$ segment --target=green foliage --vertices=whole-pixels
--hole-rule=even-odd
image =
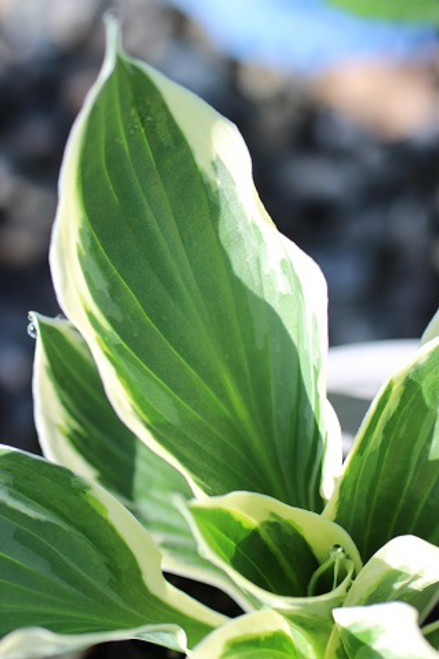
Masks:
[[[332,0],[328,0],[329,3],[351,11],[364,17],[385,20],[407,22],[417,22],[429,24],[435,24],[439,23],[439,6],[436,0]]]
[[[325,391],[327,340],[325,282],[316,264],[275,229],[253,187],[249,155],[236,128],[201,100],[143,64],[127,57],[117,45],[117,28],[110,23],[106,60],[71,133],[60,178],[60,198],[51,247],[52,277],[66,321],[33,315],[37,338],[34,373],[35,419],[46,461],[4,446],[0,452],[0,655],[5,659],[42,657],[112,639],[138,638],[188,653],[194,659],[437,657],[438,621],[427,619],[439,599],[439,376],[439,342],[431,325],[426,345],[382,387],[365,418],[348,461],[342,467],[340,429]],[[242,614],[232,621],[170,585],[161,570],[219,586],[242,607]]]

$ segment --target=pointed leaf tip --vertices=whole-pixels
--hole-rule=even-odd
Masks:
[[[237,130],[203,101],[142,63],[121,55],[115,63],[119,30],[115,20],[110,18],[107,56],[98,82],[91,91],[70,137],[61,177],[59,206],[51,246],[51,270],[60,305],[81,333],[92,351],[111,403],[124,423],[151,448],[182,472],[194,490],[216,495],[239,489],[263,492],[294,505],[320,512],[322,508],[321,483],[331,482],[338,468],[327,445],[339,443],[339,433],[328,419],[324,377],[327,342],[325,281],[318,267],[270,224],[254,189],[248,152]]]

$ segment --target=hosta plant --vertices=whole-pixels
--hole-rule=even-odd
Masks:
[[[110,22],[105,62],[72,131],[64,157],[50,259],[55,290],[66,318],[50,319],[34,313],[31,318],[37,336],[33,386],[36,424],[45,460],[3,445],[0,454],[0,656],[5,659],[40,657],[83,648],[102,641],[136,638],[177,650],[198,659],[438,657],[439,625],[433,612],[439,596],[439,344],[433,324],[420,351],[383,385],[364,420],[347,461],[342,465],[339,425],[326,397],[325,369],[327,342],[325,281],[314,261],[278,232],[263,207],[253,186],[249,155],[236,128],[197,97],[121,51],[117,27]],[[241,614],[231,619],[171,584],[171,574],[216,586],[237,602]]]

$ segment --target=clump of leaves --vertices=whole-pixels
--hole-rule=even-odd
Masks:
[[[439,341],[433,336],[381,389],[364,420],[348,459],[342,468],[340,428],[326,397],[325,366],[327,349],[326,284],[316,264],[276,230],[255,192],[248,153],[236,128],[198,98],[120,50],[116,25],[110,22],[105,64],[72,130],[61,173],[59,206],[51,246],[52,279],[66,320],[31,315],[37,338],[33,386],[37,429],[47,461],[4,446],[0,452],[0,579],[1,583],[0,654],[5,659],[47,656],[108,640],[138,638],[184,652],[195,659],[278,658],[438,657],[439,623],[428,617],[439,598]],[[220,587],[240,604],[242,615],[230,620],[171,585],[162,570]]]

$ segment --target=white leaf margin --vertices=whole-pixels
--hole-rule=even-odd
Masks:
[[[100,643],[113,641],[136,640],[147,641],[183,652],[188,652],[186,633],[179,626],[162,624],[164,625],[147,625],[133,629],[81,634],[58,634],[47,629],[39,627],[31,627],[18,629],[8,634],[0,640],[0,659],[34,659],[83,650]]]
[[[188,654],[191,659],[221,659],[224,649],[229,641],[247,639],[251,642],[252,637],[256,641],[271,633],[280,631],[290,638],[295,645],[301,659],[319,659],[310,640],[298,630],[294,630],[284,617],[273,610],[266,609],[244,615],[232,620],[222,627],[212,632]]]
[[[307,321],[309,332],[318,331],[318,342],[322,349],[322,363],[315,383],[317,395],[321,402],[320,423],[323,441],[320,492],[323,499],[329,500],[342,468],[342,452],[341,429],[335,413],[326,396],[327,384],[326,352],[328,347],[327,326],[327,285],[321,270],[314,260],[278,231],[264,208],[253,183],[250,155],[243,139],[236,126],[195,95],[147,65],[124,54],[124,58],[135,63],[152,79],[172,111],[175,120],[191,145],[193,156],[205,175],[216,181],[215,160],[219,157],[236,180],[239,199],[248,218],[261,234],[266,250],[266,261],[275,274],[279,292],[289,292],[290,284],[281,267],[284,261],[293,263],[305,289],[303,295],[307,301]],[[57,218],[63,216],[63,222],[55,220],[49,258],[56,295],[67,316],[71,318],[89,345],[98,368],[110,402],[129,429],[185,477],[195,496],[202,498],[206,495],[185,467],[155,439],[138,416],[129,399],[114,367],[99,348],[99,338],[90,324],[86,310],[92,311],[104,328],[108,323],[88,291],[75,253],[79,246],[72,241],[71,228],[80,209],[75,194],[75,171],[89,114],[103,86],[113,71],[120,48],[120,37],[118,25],[112,17],[107,17],[107,47],[104,62],[97,80],[88,94],[69,137],[62,166],[59,185],[60,197]],[[66,280],[74,276],[76,284],[73,291],[67,294]],[[59,245],[69,246],[59,254]],[[281,319],[283,311],[275,309]],[[234,272],[239,279],[242,275],[238,272]]]
[[[418,624],[418,613],[414,607],[402,602],[391,602],[366,606],[334,608],[333,616],[342,638],[344,630],[355,636],[359,636],[363,633],[371,637],[370,649],[373,657],[385,659],[438,659],[439,655],[423,636]],[[357,653],[353,654],[346,653],[349,659],[356,659]]]
[[[228,618],[202,604],[176,588],[166,581],[162,572],[162,555],[147,531],[138,521],[115,497],[94,481],[83,478],[88,488],[88,495],[94,498],[103,507],[102,514],[126,544],[136,560],[145,588],[154,596],[170,607],[214,628],[223,624]],[[187,651],[187,635],[180,626],[166,623],[162,625],[150,624],[135,629],[81,634],[59,634],[43,628],[35,627],[25,627],[16,629],[0,639],[0,659],[35,659],[56,653],[82,649],[96,643],[111,640],[123,640],[138,637],[158,644],[162,638],[163,644],[181,651]],[[26,452],[4,445],[0,445],[0,454]],[[38,461],[44,459],[28,454],[32,458]],[[53,464],[54,469],[61,468]],[[41,645],[37,645],[38,638]]]

